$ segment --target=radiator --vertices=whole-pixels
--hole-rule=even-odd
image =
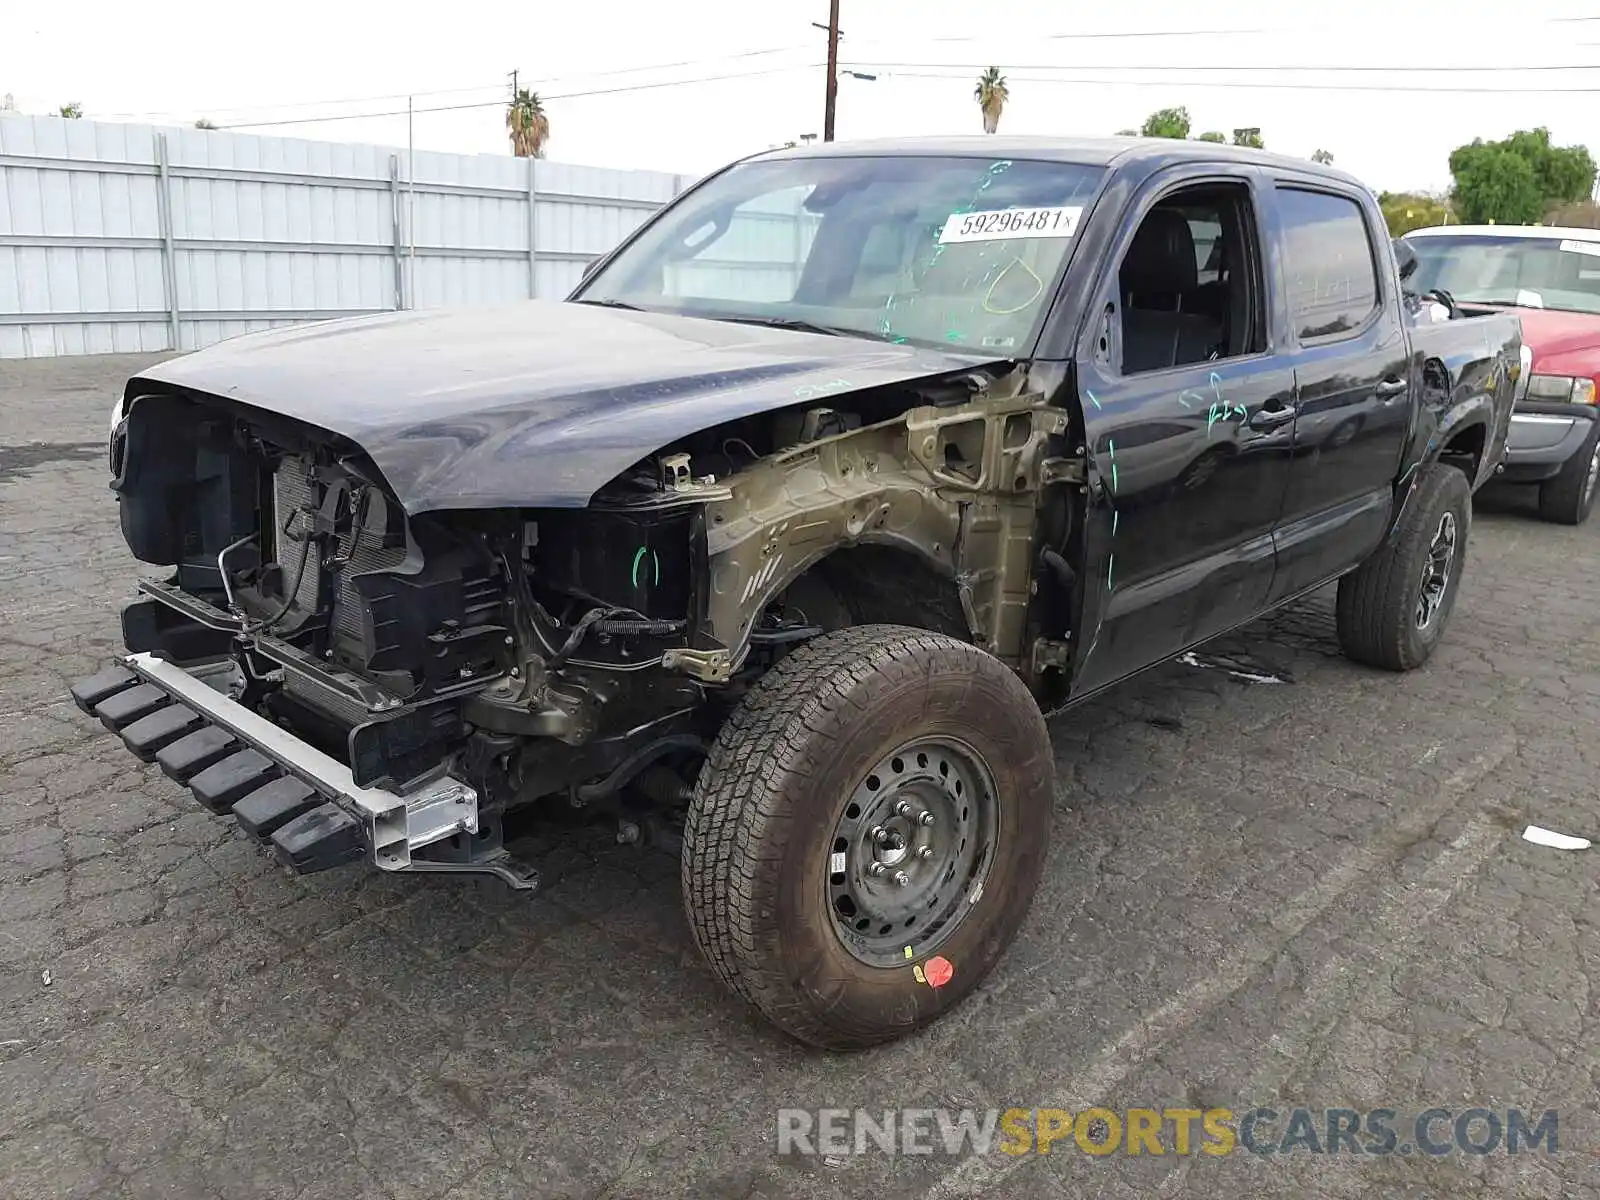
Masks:
[[[392,569],[403,563],[406,548],[381,545],[386,514],[382,494],[374,494],[369,502],[371,530],[349,530],[339,533],[334,555],[343,562],[334,583],[332,623],[336,642],[360,645],[363,639],[360,599],[350,577],[360,573]],[[276,524],[277,559],[283,570],[285,588],[294,582],[309,522],[295,515],[298,510],[316,510],[321,499],[309,459],[286,458],[274,476],[274,520]],[[286,690],[316,707],[350,722],[365,718],[365,709],[310,683],[288,671],[285,682]],[[323,572],[316,547],[312,548],[295,594],[295,608],[307,613],[316,610]]]

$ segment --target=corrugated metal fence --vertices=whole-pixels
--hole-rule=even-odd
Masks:
[[[609,249],[685,185],[684,177],[655,172],[596,169],[504,156],[415,153],[370,146],[5,114],[0,115],[0,358],[196,348],[242,332],[300,321],[408,308],[565,295],[579,280],[584,263]]]

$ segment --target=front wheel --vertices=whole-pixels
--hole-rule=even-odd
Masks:
[[[1453,607],[1464,568],[1472,512],[1471,495],[1465,475],[1455,467],[1436,463],[1422,467],[1408,508],[1399,527],[1362,565],[1339,581],[1336,606],[1338,636],[1345,655],[1354,661],[1393,671],[1411,670],[1425,663],[1442,634]]]
[[[1544,520],[1576,526],[1587,520],[1594,506],[1600,475],[1600,421],[1594,421],[1592,429],[1582,446],[1562,467],[1559,474],[1539,485],[1539,511]]]
[[[1008,947],[1028,911],[1047,853],[1053,790],[1052,754],[1042,715],[1017,676],[992,656],[952,637],[904,627],[869,624],[821,636],[789,654],[748,694],[722,727],[697,783],[686,825],[681,873],[687,913],[697,942],[717,976],[786,1032],[808,1043],[832,1049],[858,1048],[897,1038],[937,1018],[973,991]]]

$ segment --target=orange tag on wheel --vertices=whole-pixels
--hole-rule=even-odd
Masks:
[[[953,966],[944,956],[935,956],[923,964],[923,973],[926,983],[931,987],[935,989],[942,987],[950,981],[954,972]]]

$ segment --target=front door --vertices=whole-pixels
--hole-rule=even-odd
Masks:
[[[1077,358],[1079,391],[1089,438],[1090,494],[1085,535],[1089,561],[1104,570],[1083,580],[1084,628],[1097,630],[1078,653],[1072,694],[1082,695],[1243,622],[1260,610],[1271,589],[1275,560],[1273,533],[1281,514],[1293,445],[1295,384],[1291,362],[1274,354],[1252,173],[1213,168],[1202,177],[1155,187],[1145,199],[1137,228],[1125,241]]]

